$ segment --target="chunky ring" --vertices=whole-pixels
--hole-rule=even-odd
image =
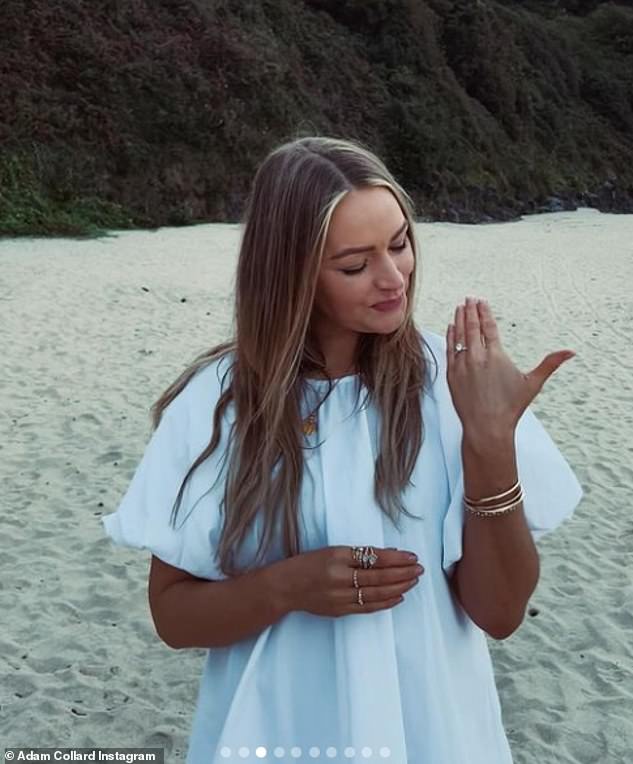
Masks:
[[[460,352],[468,350],[466,346],[459,342],[457,343],[456,343],[454,352],[456,356],[459,352]]]
[[[378,557],[371,546],[355,546],[351,547],[353,559],[360,563],[361,567],[366,568],[373,567],[376,562]]]

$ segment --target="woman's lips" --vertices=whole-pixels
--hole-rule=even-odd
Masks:
[[[386,302],[376,304],[372,306],[375,309],[381,311],[390,311],[399,308],[403,301],[403,294],[400,297],[394,300]]]

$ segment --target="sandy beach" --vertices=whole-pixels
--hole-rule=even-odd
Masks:
[[[1,399],[0,440],[1,515],[0,556],[3,562],[0,607],[5,616],[0,641],[0,738],[6,747],[165,747],[165,762],[184,761],[204,650],[172,651],[155,634],[146,598],[149,553],[115,548],[103,531],[100,516],[114,511],[135,470],[150,434],[149,406],[195,355],[230,336],[235,268],[240,232],[239,225],[214,224],[123,233],[92,240],[44,239],[0,240]],[[540,542],[541,576],[523,626],[506,641],[489,640],[506,728],[516,764],[629,764],[633,759],[633,366],[629,329],[633,314],[633,216],[604,214],[586,209],[479,226],[431,223],[416,225],[421,260],[416,315],[418,326],[443,334],[456,306],[467,294],[489,299],[506,349],[520,368],[528,372],[550,351],[569,348],[578,354],[550,378],[532,407],[574,470],[586,494],[572,518]]]

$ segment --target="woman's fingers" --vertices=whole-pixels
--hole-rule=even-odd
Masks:
[[[403,596],[407,592],[417,585],[418,581],[417,578],[411,581],[402,582],[389,586],[361,586],[362,593],[363,605],[361,606],[358,601],[358,590],[353,588],[345,593],[346,601],[350,607],[350,612],[374,612],[366,608],[379,609],[392,606],[398,602]]]
[[[395,584],[402,582],[408,582],[418,577],[424,573],[424,567],[419,564],[414,564],[405,566],[380,569],[356,569],[356,580],[360,586],[381,586]],[[349,578],[353,583],[353,574]]]
[[[372,547],[373,551],[377,558],[371,567],[374,569],[379,568],[386,568],[396,566],[416,565],[417,561],[417,556],[412,552],[387,548]],[[342,547],[343,553],[347,560],[350,567],[355,567],[362,568],[361,563],[355,559],[352,547]]]

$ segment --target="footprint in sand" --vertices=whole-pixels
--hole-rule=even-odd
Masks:
[[[110,450],[96,457],[96,463],[101,464],[113,463],[114,461],[118,461],[122,458],[123,454],[120,450]]]

